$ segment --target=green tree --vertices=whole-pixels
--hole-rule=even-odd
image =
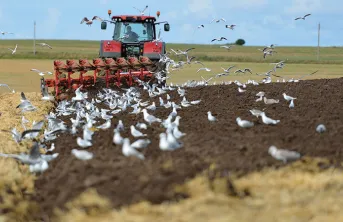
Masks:
[[[235,44],[237,45],[241,45],[241,46],[245,44],[245,40],[243,39],[239,39],[237,40],[236,40]]]

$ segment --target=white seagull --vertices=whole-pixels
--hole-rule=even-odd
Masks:
[[[50,96],[46,87],[43,88],[45,89],[42,89],[43,98],[42,96],[41,100],[46,101],[53,101],[55,100],[54,96],[51,95]]]
[[[17,43],[14,49],[7,48],[12,51],[12,54],[15,54],[17,49],[17,45],[18,47]]]
[[[197,72],[197,73],[202,70],[204,70],[208,72],[212,71],[211,70],[211,69],[204,67],[200,68],[199,68]]]
[[[278,149],[275,145],[274,147],[273,145],[269,147],[268,152],[272,157],[278,160],[282,160],[285,164],[286,163],[289,161],[293,161],[299,159],[301,156],[301,154],[295,151],[291,151],[283,149]]]
[[[1,84],[0,82],[0,87],[6,87],[11,91],[12,91],[12,93],[15,93],[15,90],[12,89],[12,90],[10,88],[7,84]]]
[[[226,46],[228,45],[222,45],[224,46],[220,46],[220,48],[224,48],[228,50],[229,51],[232,47],[234,45],[230,45]]]
[[[294,108],[294,100],[291,100],[290,105],[289,103],[289,108]]]
[[[266,116],[265,112],[263,112],[259,115],[262,117],[262,120],[264,124],[271,125],[271,124],[275,125],[281,121],[279,120],[275,120],[270,118]]]
[[[284,99],[288,101],[293,100],[297,99],[296,98],[286,95],[286,93],[281,94],[283,95]]]
[[[236,121],[238,125],[239,126],[243,128],[250,128],[254,126],[254,123],[250,121],[246,120],[242,120],[239,116],[238,118],[237,116]]]
[[[144,15],[145,10],[149,7],[148,6],[147,4],[143,10],[141,10],[135,7],[132,8],[134,8],[140,12],[142,16],[143,15]]]
[[[144,109],[142,110],[143,114],[144,120],[151,125],[152,123],[157,122],[162,122],[162,120],[161,119],[154,116],[148,113],[146,109]]]
[[[320,124],[316,127],[316,131],[319,133],[322,133],[326,131],[326,129],[325,125],[321,124]]]
[[[48,44],[46,43],[36,43],[36,45],[39,45],[43,47],[47,47],[51,49],[53,48]]]
[[[138,140],[132,143],[131,146],[132,147],[138,149],[143,148],[145,148],[152,142],[148,139],[138,139]]]
[[[71,152],[77,159],[84,160],[89,160],[93,158],[93,153],[89,152],[85,150],[82,150],[72,149]]]
[[[8,34],[13,34],[15,33],[1,31],[0,33],[3,35]]]
[[[225,25],[225,27],[230,29],[233,30],[236,25],[232,24],[233,25]]]
[[[209,111],[207,112],[208,116],[208,120],[212,122],[217,120],[216,117],[213,116],[211,112],[212,111]]]
[[[127,157],[130,156],[134,156],[142,160],[146,159],[145,158],[144,155],[139,152],[131,146],[129,138],[124,138],[123,141],[122,151],[123,155]]]
[[[44,76],[45,74],[52,75],[53,73],[49,71],[46,71],[44,72],[37,69],[33,69],[29,70],[32,71],[37,72],[40,76]]]
[[[131,125],[130,128],[130,129],[132,136],[137,137],[143,137],[148,135],[146,134],[144,134],[136,129],[135,126]]]

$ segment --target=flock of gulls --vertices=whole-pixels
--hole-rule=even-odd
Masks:
[[[93,136],[98,130],[109,130],[115,124],[113,132],[113,145],[120,147],[124,156],[133,156],[142,160],[146,158],[139,150],[148,148],[151,143],[149,136],[145,131],[149,128],[158,127],[165,129],[159,135],[159,149],[163,151],[172,151],[183,147],[182,137],[188,135],[179,130],[181,116],[178,115],[178,110],[197,105],[202,102],[201,98],[194,101],[187,101],[187,88],[199,86],[207,86],[212,79],[233,74],[254,74],[250,68],[241,68],[234,71],[235,65],[227,68],[221,67],[222,73],[215,74],[207,80],[202,77],[201,81],[192,80],[180,85],[169,84],[165,85],[147,83],[136,79],[143,90],[151,98],[158,97],[159,103],[147,100],[143,101],[141,91],[134,87],[123,89],[124,92],[106,88],[98,92],[95,98],[90,99],[87,92],[82,92],[81,87],[75,91],[75,95],[70,101],[66,100],[60,101],[56,107],[55,111],[45,115],[45,119],[38,122],[32,122],[30,129],[26,126],[31,123],[23,116],[22,121],[23,131],[18,131],[15,127],[11,130],[2,130],[2,133],[10,133],[14,141],[19,144],[25,140],[31,140],[33,144],[29,153],[11,154],[0,153],[1,157],[13,158],[29,166],[31,172],[35,173],[47,170],[50,162],[58,157],[58,153],[54,153],[55,147],[54,141],[61,132],[76,136],[75,144],[79,147],[71,150],[71,155],[78,159],[86,161],[97,157],[86,149],[94,145]],[[160,83],[169,78],[172,72],[191,64],[198,64],[202,66],[197,71],[198,73],[203,71],[212,72],[201,61],[192,61],[196,58],[187,54],[196,48],[190,48],[184,51],[172,49],[164,55],[160,55],[159,63],[163,68],[154,74]],[[302,77],[296,80],[292,79],[287,80],[276,74],[277,69],[282,69],[285,65],[285,61],[272,63],[273,68],[265,73],[255,75],[263,76],[262,81],[249,80],[244,83],[237,81],[222,82],[221,84],[228,85],[232,84],[236,86],[239,93],[247,93],[249,85],[267,84],[272,82],[271,76],[277,77],[279,82],[298,82]],[[267,151],[275,159],[286,162],[301,158],[301,153],[284,149],[279,149],[272,144]],[[126,113],[130,115],[143,114],[143,121],[125,127],[121,119],[116,124],[112,119],[117,113]],[[261,119],[262,123],[268,125],[280,124],[280,120],[271,118],[264,110],[250,109],[251,115]],[[24,112],[33,112],[37,110],[22,92],[20,102],[16,108]],[[261,91],[256,94],[256,102],[263,102],[267,105],[281,103],[278,99],[268,98],[266,93]],[[236,120],[237,126],[241,128],[253,128],[255,123],[237,116]],[[41,86],[42,100],[56,102],[54,97],[48,93],[43,82]],[[283,93],[284,102],[289,103],[289,108],[294,108],[297,98]],[[153,116],[156,109],[169,109],[169,115],[164,118]],[[274,54],[274,44],[261,49],[264,56]],[[207,116],[209,122],[215,124],[220,117],[214,116],[209,109]],[[104,20],[95,15],[91,20],[85,18],[80,22],[91,26],[93,20]],[[175,61],[168,57],[171,53],[179,57],[185,56],[186,61]],[[173,98],[168,94],[172,91],[176,91],[181,103],[175,103],[177,98]],[[316,131],[321,134],[326,131],[326,127],[322,124],[317,126]],[[37,69],[30,69],[42,76],[46,74],[51,75],[51,72],[43,72]],[[61,116],[70,116],[70,125],[61,120]],[[213,19],[210,23],[227,22],[223,17],[219,19]],[[122,136],[125,131],[129,131],[134,140]],[[212,39],[212,42],[226,40],[224,37]],[[233,30],[236,25],[232,24],[224,27]],[[0,83],[0,87],[6,87],[14,92],[8,85]],[[44,47],[53,48],[45,43],[37,43]],[[39,148],[45,149],[47,154],[41,154]],[[17,49],[17,44],[14,49],[10,49],[13,55]],[[233,46],[219,46],[228,50]],[[309,14],[303,17],[295,18],[304,20]],[[198,29],[206,27],[202,24],[198,26]],[[143,15],[148,6],[144,10],[139,10]],[[107,108],[97,108],[105,104]],[[82,136],[77,136],[79,132],[82,132]],[[307,75],[313,75],[316,71]]]
[[[274,50],[274,45],[276,44],[271,44],[270,46],[264,47],[263,49],[259,49],[257,50],[262,51],[264,60],[268,55],[270,56],[274,54],[272,53],[276,53],[278,52]],[[224,18],[216,19],[218,18],[214,18],[208,23],[210,24],[215,23],[213,24],[219,23],[226,22],[226,19]],[[211,42],[227,40],[227,38],[223,36],[220,37],[211,39]],[[234,30],[234,28],[238,25],[232,24],[225,24],[224,27],[228,29]],[[299,17],[298,17],[293,20],[306,20],[304,19],[312,14],[306,14],[306,15]],[[205,27],[204,23],[197,26],[193,33],[194,36],[195,31],[200,29],[204,29]],[[221,48],[225,48],[225,49],[229,50],[235,45],[222,45]]]
[[[189,52],[196,48],[190,48],[183,51],[179,49],[175,50],[170,48],[171,51],[166,53],[168,55],[172,54],[178,56],[176,57],[184,56],[186,57],[186,61],[181,60],[177,62],[173,60],[168,57],[161,55],[161,61],[168,62],[168,69],[170,66],[172,71],[176,71],[182,69],[187,65],[196,64],[202,65],[197,71],[197,73],[202,72],[200,71],[212,72],[211,68],[206,67],[204,63],[199,61],[193,60],[197,57],[188,55]],[[306,76],[312,75],[318,72],[320,70],[317,70],[311,73],[305,74],[296,79],[293,78],[287,79],[286,78],[276,74],[276,70],[284,68],[286,64],[286,60],[275,63],[270,63],[270,65],[273,65],[273,68],[264,73],[255,73],[255,75],[260,76],[265,76],[261,81],[263,83],[272,83],[272,76],[276,77],[278,82],[297,82]],[[202,80],[207,83],[214,79],[221,77],[228,76],[235,76],[241,74],[248,74],[252,75],[253,71],[249,68],[243,68],[237,69],[237,65],[233,65],[226,68],[220,67],[224,72],[214,74],[210,78],[206,80],[201,76]],[[249,83],[257,84],[259,83],[255,81],[250,79]],[[265,47],[268,48],[273,48],[276,46],[272,45]],[[239,88],[240,93],[245,90]],[[167,79],[170,77],[164,77]]]
[[[79,147],[71,150],[71,155],[78,159],[85,161],[97,157],[86,149],[94,144],[93,137],[97,130],[109,130],[114,123],[115,125],[113,132],[113,145],[121,148],[123,156],[133,156],[142,160],[146,158],[139,150],[148,148],[151,143],[149,136],[145,131],[151,127],[159,127],[165,130],[159,134],[159,149],[163,151],[172,151],[183,147],[182,137],[188,135],[179,129],[181,117],[177,114],[179,109],[185,109],[190,106],[195,106],[202,102],[201,98],[194,101],[187,101],[187,88],[208,85],[208,81],[189,81],[181,85],[168,85],[152,84],[136,79],[143,90],[142,92],[136,87],[125,89],[121,92],[113,89],[105,88],[98,92],[95,98],[90,99],[87,92],[82,92],[80,87],[75,92],[75,96],[69,100],[63,100],[59,102],[54,112],[50,112],[44,119],[38,122],[32,122],[31,128],[26,127],[29,122],[23,115],[22,120],[23,131],[18,131],[15,127],[11,130],[2,130],[2,133],[10,133],[16,143],[20,143],[24,140],[31,140],[33,145],[29,153],[11,154],[0,154],[1,157],[13,158],[29,166],[31,172],[36,173],[46,171],[50,165],[47,163],[57,158],[58,153],[53,153],[55,146],[54,141],[61,132],[76,136],[75,145]],[[295,160],[301,157],[300,153],[283,149],[279,149],[272,145],[268,150],[269,154],[273,157],[284,162]],[[159,64],[165,68],[154,74],[160,84],[169,76],[169,68],[179,64],[175,62],[166,55],[162,55]],[[138,122],[133,125],[124,126],[122,119],[115,123],[111,120],[117,113],[125,113],[129,115],[137,115],[142,113],[144,121]],[[250,109],[250,113],[254,116],[261,119],[262,123],[268,125],[277,125],[281,120],[270,118],[264,110]],[[17,108],[24,112],[33,112],[37,110],[22,92],[20,102]],[[252,79],[243,84],[237,80],[223,84],[235,84],[240,93],[246,93],[249,84],[257,85],[269,82],[257,82]],[[256,102],[263,102],[268,105],[282,102],[276,99],[267,98],[266,93],[262,91],[256,94]],[[236,117],[237,127],[246,128],[253,128],[255,123]],[[54,97],[48,93],[46,88],[42,82],[42,100],[56,102]],[[170,109],[169,115],[165,118],[153,116],[156,109]],[[289,103],[289,108],[294,108],[294,101],[298,98],[282,93],[284,100]],[[213,116],[210,110],[206,112],[209,123],[216,123],[220,117]],[[141,99],[142,93],[148,93],[149,98],[159,97],[158,104],[152,101]],[[172,91],[177,91],[180,103],[175,102],[177,98],[173,98],[168,94]],[[130,132],[135,141],[122,137],[124,131]],[[70,125],[60,119],[61,116],[70,116]],[[321,134],[326,130],[324,125],[319,125],[316,130]],[[47,154],[42,154],[38,151],[40,147],[46,150]],[[98,108],[99,105],[106,105],[107,108]],[[246,68],[239,72],[250,72]],[[82,136],[78,136],[78,132],[82,132]],[[187,53],[178,52],[187,56]]]
[[[45,47],[51,49],[53,48],[48,44],[43,42],[44,43],[36,43],[36,45],[40,45],[41,47]],[[16,54],[18,46],[18,45],[17,43],[13,49],[9,48],[7,49],[10,50],[12,55]]]

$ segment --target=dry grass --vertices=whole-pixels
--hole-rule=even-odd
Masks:
[[[4,216],[0,217],[0,221],[6,217],[7,219],[15,221],[27,221],[27,216],[37,209],[35,204],[30,202],[27,198],[27,194],[34,192],[34,182],[35,176],[28,171],[28,166],[19,164],[14,159],[0,157],[0,175],[1,179],[0,186],[0,213]],[[26,96],[38,110],[34,112],[23,113],[15,107],[20,103],[20,93],[16,93],[14,94],[4,94],[0,96],[0,111],[2,114],[0,118],[1,121],[0,130],[10,130],[14,127],[16,127],[18,131],[22,131],[21,120],[22,114],[30,121],[38,121],[44,119],[44,116],[52,106],[51,103],[48,103],[40,101],[41,96],[37,93],[25,93]],[[29,148],[28,144],[25,142],[18,144],[13,140],[10,133],[0,132],[0,153],[14,153],[27,152]]]
[[[261,172],[252,173],[241,178],[232,178],[235,189],[238,193],[250,192],[249,196],[242,198],[228,194],[227,184],[226,179],[216,179],[211,183],[205,176],[199,176],[183,185],[177,187],[178,191],[189,193],[190,198],[176,204],[170,203],[159,205],[154,205],[144,202],[127,207],[117,211],[111,210],[107,200],[98,196],[94,190],[87,191],[77,199],[67,204],[69,209],[68,213],[57,211],[57,221],[120,221],[124,222],[163,221],[183,222],[190,221],[217,221],[241,221],[269,222],[327,221],[343,221],[343,212],[339,209],[343,208],[343,201],[341,197],[343,189],[343,176],[342,171],[330,169],[320,170],[317,166],[319,162],[326,162],[322,160],[305,159],[305,161],[295,163],[278,170],[272,169],[266,169]],[[93,199],[92,204],[86,199]],[[90,206],[95,206],[92,211]]]

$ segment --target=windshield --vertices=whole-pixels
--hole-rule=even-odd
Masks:
[[[145,23],[129,22],[116,22],[115,25],[113,39],[114,40],[125,42],[133,42],[148,41],[152,41],[154,38],[154,32],[152,23],[148,23],[144,22]]]

